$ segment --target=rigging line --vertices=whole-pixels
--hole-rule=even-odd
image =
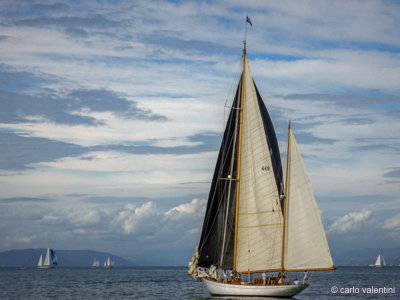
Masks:
[[[229,89],[227,95],[224,106],[225,108],[230,106],[227,105],[229,100],[233,98],[235,100],[234,92],[233,92],[235,87],[235,83],[238,82],[240,83],[241,71],[241,67],[240,63],[236,63],[237,67],[236,66],[237,70],[232,77],[232,81]],[[222,129],[223,132],[224,128],[226,121],[226,109],[224,109],[224,123]]]

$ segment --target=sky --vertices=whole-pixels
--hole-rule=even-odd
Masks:
[[[330,246],[334,256],[343,251],[361,248],[400,247],[400,1],[257,1],[253,0],[191,1],[27,1],[1,0],[0,5],[0,251],[25,248],[86,249],[109,252],[132,260],[138,264],[167,265],[186,265],[199,239],[209,188],[227,114],[239,76],[246,16],[253,22],[247,31],[247,49],[251,72],[273,120],[283,156],[285,151],[287,123],[291,120],[315,193]]]

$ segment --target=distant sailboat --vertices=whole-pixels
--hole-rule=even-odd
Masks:
[[[292,297],[308,287],[308,276],[306,272],[303,282],[286,280],[284,273],[288,272],[318,271],[335,269],[311,185],[292,130],[289,123],[286,165],[286,179],[284,184],[279,148],[274,129],[270,117],[249,70],[245,41],[242,60],[242,72],[225,130],[213,177],[200,240],[189,266],[189,273],[194,279],[201,279],[211,295],[222,296],[264,296]],[[251,274],[258,274],[258,278],[251,279]],[[279,272],[278,276],[267,274],[271,272]]]
[[[114,261],[112,260],[111,259],[109,255],[108,257],[104,262],[103,266],[106,268],[110,268],[114,266]]]
[[[47,248],[47,250],[46,255],[44,261],[41,253],[37,266],[39,268],[54,268],[58,265],[58,261],[57,256],[54,250],[50,248]]]
[[[93,268],[98,268],[100,265],[100,263],[98,259],[96,258],[94,258],[92,265]]]
[[[382,255],[380,253],[377,257],[377,258],[374,265],[371,266],[378,267],[382,267],[386,266],[385,260],[384,259]]]

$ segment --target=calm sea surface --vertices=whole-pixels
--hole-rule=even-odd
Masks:
[[[24,270],[8,268],[0,268],[0,300],[11,299],[190,299],[194,300],[217,299],[209,297],[202,283],[192,280],[186,273],[186,268],[115,268],[111,269],[61,268],[55,269],[39,269],[29,268]],[[354,298],[363,299],[400,299],[400,267],[373,268],[369,267],[339,267],[337,271],[310,272],[310,287],[295,297],[295,299],[350,299]],[[300,279],[303,275],[298,273]],[[228,299],[239,299],[237,298],[224,298]]]

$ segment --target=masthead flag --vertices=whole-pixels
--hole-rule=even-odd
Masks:
[[[247,17],[246,22],[248,22],[252,27],[252,23],[248,16]]]

